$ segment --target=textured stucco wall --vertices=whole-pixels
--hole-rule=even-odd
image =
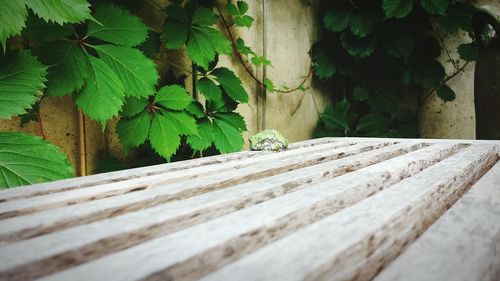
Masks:
[[[249,46],[259,54],[267,53],[267,57],[272,61],[272,66],[267,68],[267,77],[278,86],[284,85],[292,88],[298,85],[308,73],[310,65],[309,48],[314,39],[318,25],[314,16],[314,8],[306,0],[253,0],[248,2],[250,7],[249,14],[256,20],[251,28],[233,28],[236,37],[242,37]],[[249,103],[241,105],[237,109],[246,119],[248,131],[244,135],[246,143],[245,148],[248,148],[248,137],[265,128],[279,129],[291,142],[311,138],[318,116],[326,104],[326,97],[308,80],[303,91],[298,90],[288,94],[268,93],[264,98],[262,87],[247,74],[236,57],[222,57],[219,65],[231,67],[241,79],[250,97]],[[61,148],[68,157],[78,172],[79,150],[78,113],[71,98],[67,96],[62,98],[45,98],[40,106],[46,138]],[[95,168],[97,158],[104,150],[117,157],[122,157],[122,148],[114,131],[116,120],[109,122],[107,129],[103,132],[98,124],[86,118],[85,134],[87,154],[87,170],[90,174]],[[162,24],[165,16],[157,10],[168,5],[168,0],[153,0],[153,5],[146,1],[138,12],[146,24],[157,30]],[[163,51],[157,63],[161,74],[172,68],[176,75],[182,75],[183,71],[164,62],[173,60],[178,64],[184,64],[186,61],[184,52],[178,51]],[[0,129],[4,131],[23,131],[33,134],[37,134],[37,123],[31,122],[23,128],[18,127],[19,120],[15,118],[11,120],[0,120]],[[252,68],[256,76],[263,80],[264,76],[262,68]],[[189,89],[192,81],[188,74],[185,82]]]

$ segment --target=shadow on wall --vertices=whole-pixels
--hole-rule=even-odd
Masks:
[[[475,105],[476,119],[476,135],[477,139],[500,139],[500,36],[500,22],[487,12],[481,12],[473,16],[474,31],[479,48],[479,54],[476,62],[474,82]]]

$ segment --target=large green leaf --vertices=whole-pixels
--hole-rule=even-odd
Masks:
[[[124,100],[124,86],[118,77],[111,68],[102,61],[94,57],[90,56],[89,58],[90,64],[89,74],[84,87],[80,94],[75,101],[78,107],[82,109],[91,118],[100,122],[104,126],[106,121],[117,115],[123,104]]]
[[[191,23],[194,25],[204,25],[209,26],[214,25],[217,21],[217,16],[210,10],[206,8],[198,8],[193,14]]]
[[[313,63],[312,68],[313,66],[314,73],[318,78],[323,79],[330,78],[336,73],[336,69],[335,66],[332,61],[327,55],[322,48],[318,47],[319,46],[314,46],[313,49]]]
[[[125,150],[141,145],[147,138],[149,134],[150,128],[150,124],[151,120],[148,112],[144,111],[137,115],[132,118],[121,118],[116,127],[116,131],[119,137],[121,144],[124,146]]]
[[[219,87],[210,79],[206,77],[203,77],[197,81],[197,89],[204,95],[207,100],[214,100],[221,99],[222,93]]]
[[[189,17],[186,11],[182,7],[175,5],[171,5],[164,10],[168,18],[162,30],[161,37],[164,43],[166,48],[170,49],[174,49],[181,48],[186,43],[190,29]]]
[[[227,153],[240,151],[243,146],[244,142],[241,133],[234,127],[222,120],[218,119],[214,119],[213,124],[213,128],[214,142],[217,149],[222,153]]]
[[[5,132],[0,132],[0,189],[62,179],[72,177],[73,170],[65,154],[60,151],[59,148],[43,140],[39,137],[19,133]]]
[[[74,25],[68,23],[63,25],[55,24],[57,23],[47,22],[31,13],[30,13],[27,19],[26,24],[26,28],[22,32],[22,36],[34,41],[45,42],[50,42],[55,41],[75,33]]]
[[[155,97],[154,102],[159,104],[167,108],[176,110],[180,110],[186,108],[193,100],[186,90],[186,89],[178,85],[169,85],[171,86],[166,86],[160,89]]]
[[[34,12],[36,14],[47,22],[51,21],[62,25],[62,24],[67,22],[72,23],[76,23],[81,22],[87,19],[91,18],[90,11],[89,7],[90,5],[87,0],[31,0],[26,2],[27,6],[31,8]]]
[[[213,126],[212,124],[209,120],[205,119],[201,121],[197,124],[198,135],[192,135],[188,136],[187,141],[187,142],[191,147],[191,148],[195,150],[202,151],[208,148],[212,145],[213,139]]]
[[[196,122],[195,118],[186,112],[182,111],[162,111],[163,114],[168,121],[174,125],[178,134],[185,135],[190,135],[197,134]]]
[[[176,152],[180,144],[180,137],[178,133],[174,123],[170,122],[170,119],[160,114],[155,114],[152,121],[151,126],[150,132],[149,136],[150,142],[154,150],[161,156],[170,161],[171,156]]]
[[[351,56],[361,58],[367,57],[371,55],[374,51],[375,47],[373,41],[367,37],[363,38],[359,38],[355,36],[348,30],[341,33],[341,42],[342,46]]]
[[[2,1],[0,11],[0,44],[3,49],[6,50],[6,40],[11,36],[19,34],[25,25],[25,21],[27,14],[27,10],[25,4],[25,0],[8,0],[6,1]]]
[[[219,31],[211,27],[203,26],[193,26],[187,45],[187,54],[191,60],[192,60],[198,65],[208,70],[208,63],[214,60],[216,53],[223,54],[228,54],[232,51],[230,43],[224,35]]]
[[[413,7],[413,0],[384,0],[383,3],[383,9],[387,17],[392,17],[401,18],[405,17],[412,11]]]
[[[94,22],[90,22],[88,27],[87,36],[93,37],[101,40],[119,45],[128,46],[134,46],[138,45],[146,40],[148,33],[148,28],[143,24],[139,18],[131,14],[127,11],[112,5],[105,5],[97,8],[94,16],[99,23]]]
[[[356,128],[356,134],[362,136],[380,136],[389,130],[390,122],[388,118],[381,114],[377,113],[370,113],[360,118]]]
[[[428,12],[432,14],[443,15],[446,11],[448,7],[448,0],[420,0],[420,3],[423,8]]]
[[[43,46],[37,50],[43,63],[47,65],[51,65],[48,70],[46,95],[53,96],[61,96],[75,92],[81,89],[84,84],[84,79],[88,76],[89,68],[88,60],[80,46],[74,42],[66,41],[61,41],[49,44]]]
[[[214,114],[214,118],[220,120],[221,120],[237,129],[238,131],[242,132],[247,130],[246,123],[243,118],[240,114],[233,112],[229,112],[231,113],[218,113]]]
[[[337,32],[342,31],[348,27],[349,25],[350,20],[352,16],[352,10],[348,9],[335,8],[327,11],[323,19],[323,21],[325,28],[333,32]]]
[[[229,97],[230,97],[234,100],[239,102],[244,103],[248,102],[248,95],[243,87],[240,79],[230,70],[222,67],[215,69],[210,73],[216,77],[216,79],[220,84]]]
[[[148,100],[145,98],[127,97],[123,106],[121,110],[121,115],[127,117],[131,117],[136,115],[143,111],[147,110],[145,109],[148,104]]]
[[[353,16],[349,23],[350,29],[353,34],[358,37],[364,37],[371,33],[375,27],[377,20],[377,18],[371,13],[361,13],[354,16]]]
[[[155,64],[141,52],[135,48],[115,46],[113,45],[100,45],[93,47],[97,50],[100,59],[104,61],[118,76],[125,87],[125,92],[128,96],[141,97],[146,97],[154,93],[156,84],[158,82],[159,76]]]
[[[45,87],[44,84],[47,67],[41,64],[35,57],[30,55],[28,51],[20,51],[14,54],[0,55],[0,119],[9,118],[14,115],[26,113],[26,109],[29,109],[37,100],[36,94]]]

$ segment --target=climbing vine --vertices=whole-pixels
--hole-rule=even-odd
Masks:
[[[153,30],[117,1],[55,0],[26,1],[12,0],[4,3],[0,15],[0,44],[3,51],[0,55],[0,119],[22,116],[22,122],[37,121],[41,127],[42,122],[38,110],[40,101],[47,96],[73,95],[76,105],[85,115],[98,122],[105,128],[109,120],[119,117],[116,131],[125,150],[146,145],[168,161],[185,145],[191,153],[209,150],[222,153],[239,151],[244,143],[242,134],[246,129],[245,120],[235,110],[239,104],[248,102],[248,96],[239,77],[229,68],[218,66],[219,56],[236,54],[249,73],[248,61],[257,67],[272,64],[267,58],[257,54],[240,38],[235,39],[230,26],[250,28],[254,20],[247,14],[249,7],[245,1],[229,2],[224,5],[216,5],[208,1],[174,1],[162,11],[166,19],[160,31]],[[0,171],[0,188],[64,178],[72,176],[72,169],[66,157],[53,145],[39,137],[16,133],[1,132]],[[192,65],[190,73],[195,81],[190,94],[183,82],[169,80],[161,76],[154,61],[161,49],[184,51]],[[270,91],[276,90],[270,80],[262,81],[252,76]],[[221,20],[227,35],[214,26]],[[204,99],[196,99],[199,92]],[[48,160],[54,165],[46,165]]]
[[[417,123],[419,107],[434,93],[445,102],[452,102],[456,96],[447,83],[465,68],[469,62],[475,60],[478,52],[475,41],[465,42],[458,47],[460,60],[453,59],[443,40],[444,36],[465,32],[473,39],[472,16],[476,11],[474,7],[461,1],[447,0],[376,0],[372,1],[352,0],[338,0],[334,1],[322,1],[323,34],[320,41],[315,44],[313,52],[315,77],[333,83],[336,90],[334,105],[327,107],[321,116],[316,132],[316,136],[367,136],[390,137],[418,137]],[[437,59],[444,51],[455,69],[451,75],[446,75],[444,67]],[[416,106],[408,108],[401,105],[409,102]]]

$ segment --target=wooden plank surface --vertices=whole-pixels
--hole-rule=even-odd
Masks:
[[[244,152],[141,168],[0,191],[0,280],[164,280],[372,280],[375,276],[379,280],[495,280],[500,278],[500,223],[500,197],[499,141],[348,138],[326,138],[291,144],[289,149],[281,152]],[[453,268],[465,262],[471,266],[452,272]]]
[[[374,280],[376,281],[403,280],[413,281],[422,280],[436,281],[443,280],[466,281],[500,280],[500,163],[498,163],[485,175],[454,205],[414,243]]]

